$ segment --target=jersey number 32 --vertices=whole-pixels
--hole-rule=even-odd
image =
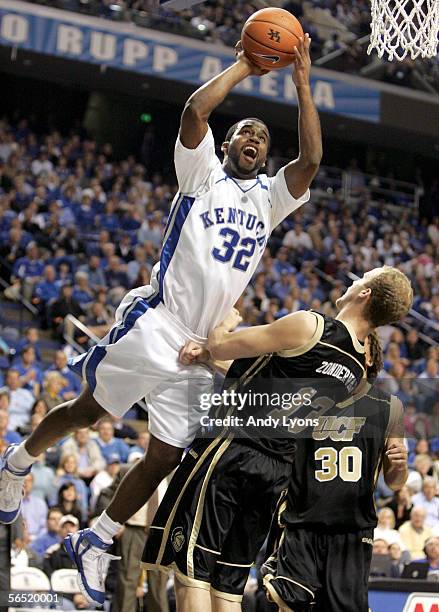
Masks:
[[[224,238],[223,245],[219,248],[213,248],[212,253],[213,257],[222,263],[228,262],[234,257],[232,267],[243,272],[245,272],[249,266],[250,260],[254,253],[256,244],[255,239],[248,237],[240,239],[240,236],[238,232],[228,227],[223,227],[218,234]],[[237,251],[238,243],[240,247]]]

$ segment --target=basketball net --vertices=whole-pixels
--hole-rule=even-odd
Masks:
[[[384,55],[390,62],[394,59],[401,61],[409,55],[413,60],[419,56],[423,58],[431,58],[437,55],[439,23],[439,0],[371,0],[371,12],[372,16],[370,44],[367,51],[369,55],[375,49],[381,59]]]

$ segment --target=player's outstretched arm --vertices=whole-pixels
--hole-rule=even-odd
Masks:
[[[300,311],[284,317],[268,325],[256,326],[231,333],[229,323],[232,314],[209,334],[208,347],[213,359],[225,360],[256,356],[277,351],[298,348],[308,343],[313,337],[317,328],[317,319],[311,312]]]
[[[322,138],[319,117],[312,96],[310,82],[311,61],[309,52],[311,40],[307,33],[295,49],[296,57],[293,75],[293,80],[296,86],[299,110],[298,128],[299,132],[299,155],[297,159],[289,163],[285,168],[284,174],[288,189],[294,198],[298,198],[303,195],[310,186],[312,181],[317,173],[322,157]]]
[[[408,454],[404,439],[403,410],[402,403],[396,397],[392,396],[391,400],[395,407],[393,417],[391,414],[392,422],[384,450],[383,467],[384,479],[386,483],[392,490],[397,491],[403,487],[408,477]]]
[[[266,73],[254,64],[245,56],[239,42],[236,47],[236,62],[231,66],[206,83],[192,94],[186,104],[182,114],[180,128],[180,139],[185,148],[195,149],[201,142],[206,134],[208,127],[207,122],[211,113],[225,98],[234,86],[249,76],[253,75],[260,76]]]

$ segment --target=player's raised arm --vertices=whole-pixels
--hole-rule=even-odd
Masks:
[[[284,170],[285,180],[290,194],[295,198],[300,198],[308,189],[318,170],[322,156],[322,138],[319,117],[312,96],[310,82],[311,61],[309,52],[311,40],[307,33],[295,49],[296,57],[293,75],[293,80],[296,86],[299,110],[298,128],[299,132],[299,157],[287,165]]]
[[[385,482],[392,490],[397,491],[403,487],[408,477],[408,467],[407,462],[408,454],[404,439],[403,410],[402,404],[400,400],[393,395],[391,398],[391,411],[390,415],[387,439],[384,451],[383,464],[383,470]]]
[[[284,317],[268,325],[256,326],[231,333],[230,330],[236,326],[232,316],[238,316],[232,312],[224,321],[209,334],[208,347],[213,359],[225,360],[257,356],[263,354],[289,349],[295,349],[310,343],[317,332],[318,321],[315,315],[310,312],[300,311]]]
[[[233,87],[249,76],[254,75],[259,76],[266,73],[246,58],[239,43],[237,43],[237,59],[234,64],[206,83],[193,93],[188,100],[182,113],[180,129],[180,140],[187,149],[195,149],[202,141],[208,130],[208,119],[213,110],[222,102]]]

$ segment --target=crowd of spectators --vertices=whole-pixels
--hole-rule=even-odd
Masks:
[[[9,443],[18,442],[37,426],[48,410],[80,393],[81,381],[68,369],[63,337],[65,316],[72,313],[102,337],[110,327],[115,308],[127,290],[148,282],[152,266],[158,258],[161,238],[176,185],[174,179],[150,172],[132,156],[118,161],[109,143],[99,147],[91,138],[53,132],[38,136],[26,119],[13,124],[4,119],[0,123],[0,276],[8,285],[4,297],[16,301],[25,298],[37,308],[38,316],[18,342],[0,342],[0,444],[0,451]],[[351,164],[351,199],[346,202],[341,191],[328,188],[324,169],[317,178],[310,203],[283,222],[273,233],[255,276],[239,303],[245,325],[270,322],[296,309],[311,308],[329,314],[335,314],[335,302],[355,276],[382,264],[397,265],[411,277],[415,292],[414,310],[425,319],[420,329],[414,319],[409,331],[389,326],[381,331],[386,360],[379,379],[405,403],[405,425],[410,437],[410,476],[408,487],[394,497],[380,480],[377,496],[378,505],[391,508],[380,517],[379,538],[393,548],[386,551],[401,570],[409,557],[415,560],[426,555],[432,569],[437,563],[438,508],[439,444],[439,350],[435,343],[439,328],[439,215],[434,198],[425,218],[409,202],[374,200],[361,172]],[[27,530],[16,543],[16,562],[33,564],[49,573],[69,564],[59,544],[64,531],[86,525],[102,509],[102,499],[118,477],[122,465],[137,460],[148,444],[148,433],[136,431],[126,424],[109,418],[101,421],[95,430],[82,430],[41,456],[27,480],[23,513]],[[41,334],[51,334],[60,345],[50,364],[42,359]],[[399,529],[388,541],[386,528],[392,530],[392,513]],[[88,338],[79,334],[74,339],[86,347]],[[434,344],[425,343],[425,333]]]

